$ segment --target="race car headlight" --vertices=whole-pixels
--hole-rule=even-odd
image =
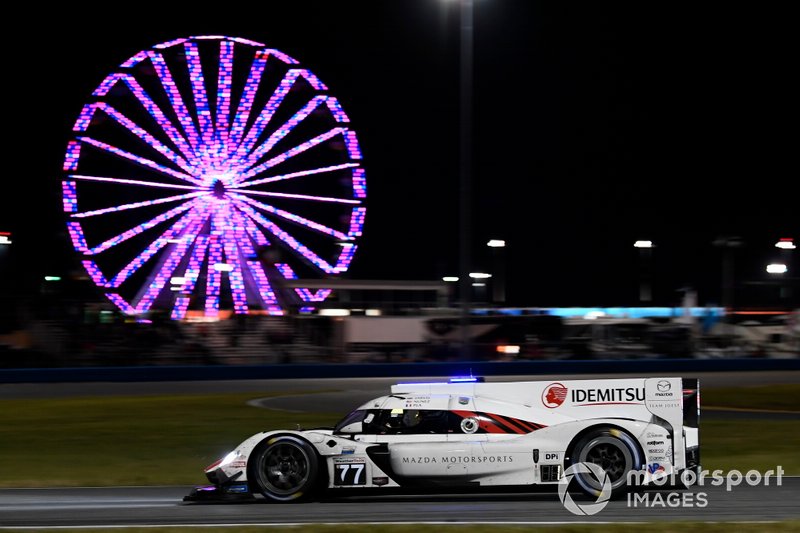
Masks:
[[[218,466],[222,467],[227,465],[234,461],[238,456],[239,458],[239,454],[237,451],[233,451],[229,453],[223,458]]]
[[[206,472],[219,468],[223,467],[229,464],[241,456],[237,451],[232,451],[223,458],[218,460],[205,468]]]

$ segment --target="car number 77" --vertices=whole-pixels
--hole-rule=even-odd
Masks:
[[[365,478],[362,474],[365,468],[365,463],[350,463],[348,464],[335,464],[335,485],[365,485]]]

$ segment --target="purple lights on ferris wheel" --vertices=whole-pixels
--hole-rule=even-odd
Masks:
[[[173,319],[185,319],[191,311],[214,319],[226,308],[236,313],[261,312],[282,315],[287,307],[323,302],[332,292],[328,289],[275,292],[270,276],[298,280],[296,271],[310,277],[339,274],[349,269],[365,219],[366,181],[356,134],[345,111],[323,82],[289,55],[246,39],[210,35],[172,40],[135,54],[102,81],[76,119],[63,163],[62,202],[70,238],[90,278],[123,313],[137,315],[164,308]]]

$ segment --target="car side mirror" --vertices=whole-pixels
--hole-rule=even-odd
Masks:
[[[339,433],[353,434],[362,433],[363,431],[363,422],[355,422],[344,426],[339,429]]]

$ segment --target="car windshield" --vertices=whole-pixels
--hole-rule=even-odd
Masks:
[[[341,429],[351,424],[363,421],[366,411],[364,410],[358,409],[351,412],[335,425],[334,429],[334,433],[339,433]]]

